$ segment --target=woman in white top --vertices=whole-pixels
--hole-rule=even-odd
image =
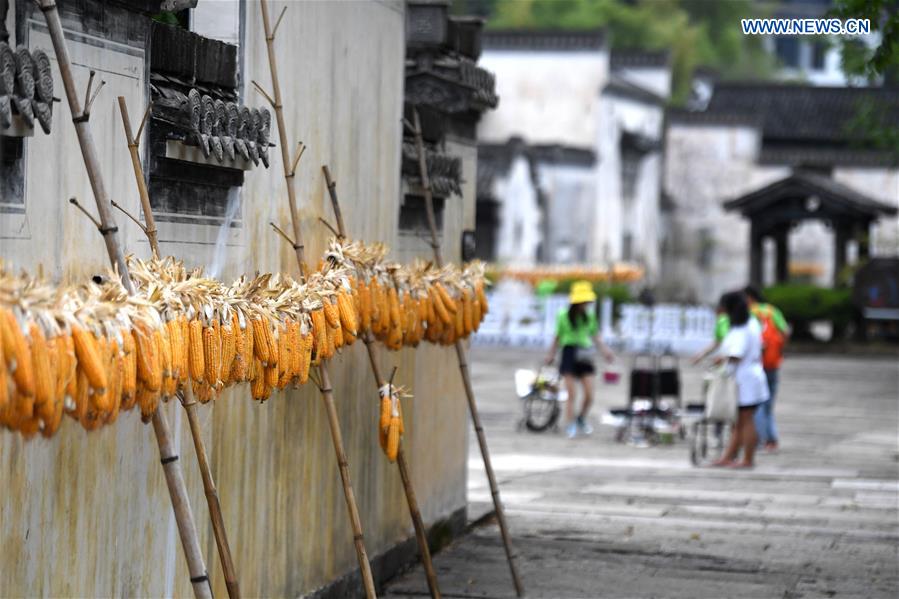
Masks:
[[[742,292],[730,292],[721,297],[721,305],[728,316],[731,327],[721,343],[719,361],[726,361],[728,370],[735,380],[738,398],[738,415],[729,444],[722,457],[714,465],[741,468],[752,468],[757,438],[754,422],[754,414],[757,407],[769,399],[769,391],[761,360],[762,349],[761,328],[757,320],[751,318],[746,298]],[[744,458],[738,462],[737,458],[742,448]]]

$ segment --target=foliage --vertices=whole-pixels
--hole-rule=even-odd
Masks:
[[[854,36],[841,39],[843,60],[842,69],[847,74],[873,81],[883,76],[895,82],[899,77],[899,2],[895,0],[835,0],[835,7],[831,12],[832,16],[843,19],[852,18],[868,18],[871,24],[872,33],[880,33],[880,42],[876,47],[870,48],[860,42]]]
[[[796,331],[807,331],[810,322],[823,320],[832,322],[835,328],[843,328],[852,321],[854,314],[850,288],[828,288],[811,285],[780,285],[766,288],[764,293],[768,301],[779,308]]]
[[[673,77],[673,102],[681,104],[689,97],[693,69],[699,65],[717,69],[724,78],[760,78],[770,73],[774,66],[774,59],[764,50],[760,36],[742,36],[739,19],[762,16],[759,5],[749,0],[633,0],[457,0],[454,8],[457,12],[468,11],[489,18],[487,27],[496,29],[509,28],[539,29],[550,28],[578,30],[604,27],[611,34],[614,48],[656,50],[671,50]]]

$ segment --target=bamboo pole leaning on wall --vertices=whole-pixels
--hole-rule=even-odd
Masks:
[[[38,0],[38,6],[44,14],[56,56],[84,161],[96,203],[100,221],[99,229],[104,238],[111,264],[116,267],[129,294],[133,294],[134,290],[122,248],[118,241],[117,230],[112,214],[110,201],[105,188],[93,138],[88,123],[91,102],[97,97],[90,95],[90,81],[83,110],[79,102],[71,68],[71,63],[58,11],[54,0]],[[191,580],[194,595],[199,599],[212,599],[212,592],[199,541],[185,484],[166,416],[160,405],[153,416],[152,421],[168,488]]]
[[[190,384],[186,384],[178,395],[187,416],[212,524],[214,535],[227,590],[230,599],[239,599],[240,595],[238,580],[225,528],[219,497],[210,466],[197,411],[197,403]],[[133,134],[125,98],[119,95],[118,100],[126,139],[128,146],[146,225],[142,225],[137,219],[131,217],[147,236],[151,249],[156,257],[161,256],[158,240],[157,231],[139,154],[140,137],[149,116],[150,105],[146,110],[136,136]],[[122,208],[113,203],[117,207],[124,212]]]
[[[403,447],[401,442],[398,450],[396,463],[400,474],[424,568],[427,582],[432,598],[437,599],[441,597],[435,571],[433,565],[425,529],[411,479]],[[336,185],[327,166],[321,166],[324,175],[336,221],[338,235],[342,240],[347,238],[346,230],[336,191]],[[380,373],[380,369],[377,363],[374,338],[369,330],[362,335],[376,385],[379,392],[387,383]]]
[[[300,218],[297,209],[294,184],[296,166],[302,153],[302,148],[298,148],[296,155],[291,160],[287,142],[287,134],[284,121],[282,100],[274,47],[275,34],[284,14],[284,7],[273,29],[270,23],[267,0],[260,0],[260,5],[272,82],[272,96],[267,95],[257,83],[256,86],[269,100],[273,108],[278,126],[283,166],[293,231],[293,238],[291,242],[295,251],[301,278],[305,278],[306,270]],[[360,516],[350,478],[347,458],[340,429],[327,362],[322,360],[319,365],[320,389],[327,415],[332,440],[336,455],[349,517],[354,536],[354,544],[363,584],[368,599],[376,599],[376,592],[371,568],[365,546]]]
[[[467,352],[462,340],[456,339],[455,348],[471,417],[476,434],[485,469],[511,575],[516,593],[519,597],[523,596],[524,590],[516,568],[506,521],[494,472],[492,466],[485,434],[481,423],[472,385],[467,359]],[[417,109],[413,109],[414,124],[410,125],[406,123],[407,128],[411,129],[415,138],[422,187],[424,192],[424,199],[427,219],[430,231],[430,241],[436,265],[442,268],[443,262],[440,243],[437,232],[432,193],[428,171],[419,115]]]

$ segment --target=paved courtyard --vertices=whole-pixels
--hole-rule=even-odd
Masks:
[[[475,348],[472,357],[475,388],[518,555],[518,565],[529,597],[899,597],[899,370],[895,357],[791,356],[785,363],[777,412],[782,446],[777,454],[761,454],[752,472],[692,468],[686,442],[643,449],[614,442],[610,428],[597,425],[600,411],[625,404],[626,384],[598,387],[594,436],[571,441],[556,433],[536,434],[516,431],[519,408],[512,385],[514,368],[535,366],[543,354],[524,350]],[[442,592],[447,597],[514,597],[496,526],[492,522],[476,528],[434,557]],[[489,495],[473,433],[470,445],[469,515],[474,519],[490,510]],[[419,567],[389,584],[387,597],[427,596],[427,589]],[[701,371],[683,367],[684,394],[688,402],[699,395]]]

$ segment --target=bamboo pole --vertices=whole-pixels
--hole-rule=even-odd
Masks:
[[[197,411],[197,404],[190,385],[185,385],[179,397],[187,416],[209,511],[218,552],[228,594],[231,599],[240,599],[239,584],[225,527],[219,498],[208,460],[208,456],[202,434]],[[119,96],[118,100],[125,133],[146,225],[141,227],[147,237],[153,253],[157,257],[161,255],[157,234],[157,230],[139,155],[140,133],[143,129],[149,115],[150,105],[146,109],[136,138],[133,134],[126,102],[124,96]]]
[[[519,597],[523,596],[524,590],[516,568],[506,521],[484,431],[481,422],[472,386],[465,347],[462,341],[457,339],[454,344],[470,413],[484,464],[499,527],[515,591]],[[422,135],[420,119],[417,109],[413,109],[414,124],[412,128],[415,140],[427,219],[431,237],[430,244],[432,248],[435,262],[438,267],[443,267],[443,262],[433,206],[433,200]]]
[[[412,483],[402,443],[399,447],[396,461],[404,489],[427,581],[432,598],[439,599],[441,596],[432,560],[424,525]],[[328,166],[322,166],[337,224],[338,236],[343,239],[347,238],[346,230],[342,216],[336,190],[336,183],[332,178]],[[376,359],[374,339],[369,332],[365,332],[362,336],[376,384],[379,391],[386,383],[382,376]]]
[[[71,64],[58,11],[54,0],[40,0],[39,7],[44,14],[56,56],[85,165],[95,199],[100,220],[100,231],[104,238],[111,263],[118,268],[124,285],[129,294],[133,294],[134,290],[122,248],[116,235],[117,229],[111,210],[110,200],[106,192],[92,135],[88,125],[90,104],[96,96],[90,97],[90,84],[83,111],[80,105],[71,69]],[[152,421],[167,484],[191,580],[194,595],[199,599],[212,599],[212,592],[203,558],[188,496],[182,473],[174,447],[167,419],[160,405],[153,416]]]
[[[350,521],[354,536],[354,544],[363,584],[368,599],[376,599],[376,592],[371,567],[365,547],[361,522],[350,477],[347,458],[340,429],[327,363],[323,360],[319,366],[319,372],[321,383],[320,389],[327,416],[342,483]],[[296,202],[294,185],[296,166],[302,151],[301,146],[291,161],[289,154],[281,94],[274,47],[275,32],[280,24],[284,14],[283,9],[273,30],[270,23],[267,0],[260,0],[260,4],[272,81],[272,89],[271,102],[276,118],[282,155],[282,162],[288,195],[289,206],[294,236],[292,242],[301,276],[305,277],[306,269],[304,259],[303,239]]]

